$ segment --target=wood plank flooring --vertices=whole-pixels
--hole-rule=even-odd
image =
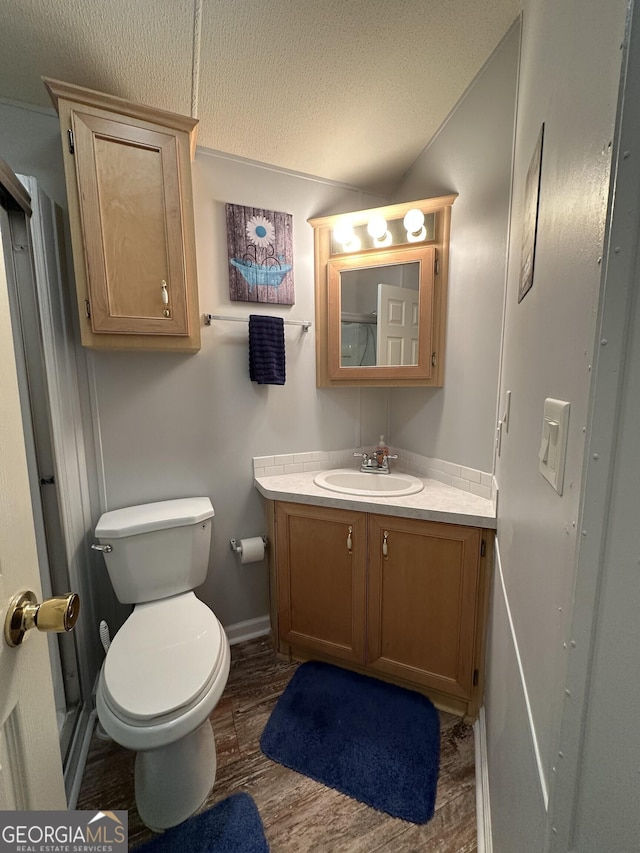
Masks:
[[[441,762],[435,815],[428,824],[420,826],[390,817],[269,760],[260,750],[259,738],[274,706],[299,664],[278,661],[267,637],[233,646],[231,670],[225,693],[211,718],[217,745],[218,768],[216,782],[205,808],[241,790],[252,795],[262,818],[271,853],[339,853],[427,853],[473,853],[477,852],[473,729],[458,718],[441,712]],[[155,834],[141,823],[135,807],[133,772],[135,754],[111,742],[101,741],[94,733],[77,805],[78,809],[128,809],[130,850]]]

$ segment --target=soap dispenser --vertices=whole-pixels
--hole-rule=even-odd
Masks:
[[[376,461],[379,467],[382,467],[384,459],[389,455],[389,449],[384,440],[384,435],[380,435],[378,444],[375,451]]]

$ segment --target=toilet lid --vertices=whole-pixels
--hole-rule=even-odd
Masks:
[[[213,612],[191,592],[137,606],[116,635],[109,649],[104,666],[104,685],[109,703],[121,716],[140,722],[172,714],[194,703],[215,677],[223,656],[223,630]]]

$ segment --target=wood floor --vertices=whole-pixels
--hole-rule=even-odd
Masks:
[[[217,746],[218,766],[216,782],[205,808],[235,792],[246,791],[252,796],[260,812],[271,853],[338,853],[401,853],[431,851],[439,853],[473,853],[477,851],[473,730],[456,717],[441,712],[441,762],[435,815],[428,824],[419,826],[388,816],[271,761],[260,751],[259,738],[275,703],[295,671],[297,664],[277,660],[267,637],[233,646],[230,676],[223,697],[211,717]],[[130,849],[154,835],[141,822],[135,807],[133,776],[134,754],[111,742],[102,741],[94,733],[77,805],[78,809],[128,809]]]

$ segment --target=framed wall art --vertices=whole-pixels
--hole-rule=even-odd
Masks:
[[[542,157],[544,130],[543,122],[527,173],[525,189],[521,265],[518,295],[519,304],[531,288],[533,283],[539,209]]]
[[[293,305],[295,301],[293,269],[292,215],[286,213],[226,203],[227,238],[229,269],[229,291],[231,301],[239,301]]]

